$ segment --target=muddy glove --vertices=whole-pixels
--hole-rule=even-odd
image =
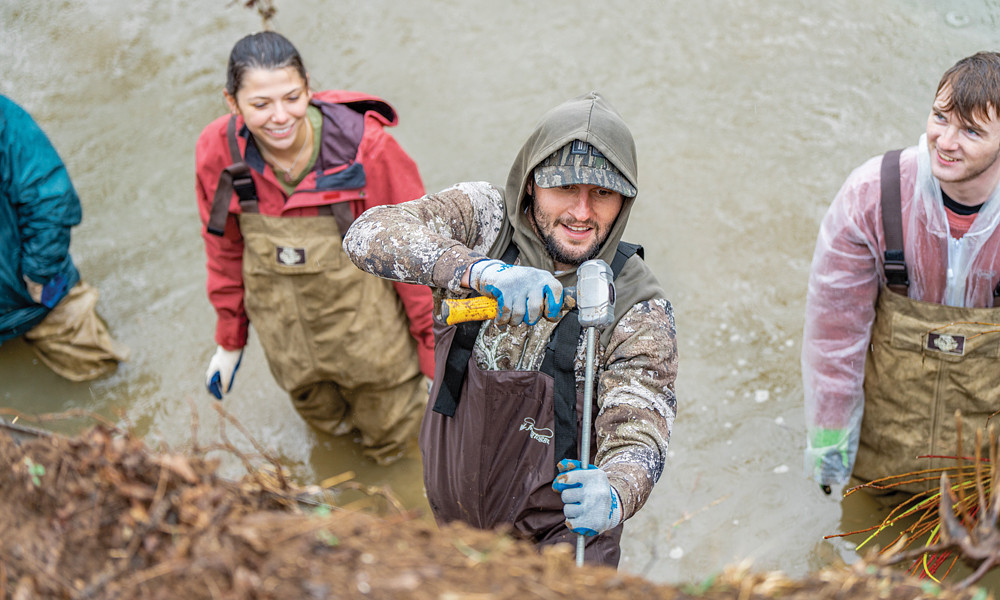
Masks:
[[[228,393],[232,386],[235,374],[241,363],[243,349],[235,350],[227,350],[219,345],[211,360],[206,375],[206,385],[208,392],[221,401],[224,394]]]
[[[812,432],[811,441],[811,447],[815,454],[815,474],[818,479],[822,490],[827,494],[832,493],[831,485],[837,485],[845,483],[850,475],[848,468],[849,462],[847,449],[849,437],[846,429],[836,429],[818,428]]]
[[[575,533],[587,536],[594,536],[617,526],[622,520],[621,502],[618,493],[610,484],[606,472],[591,464],[587,469],[581,468],[581,461],[564,459],[557,464],[559,472],[552,485],[553,490],[560,493],[564,506],[564,514],[567,518],[566,525]]]
[[[497,324],[523,324],[533,325],[543,316],[549,320],[556,320],[562,307],[563,295],[562,285],[550,272],[530,267],[509,265],[500,260],[484,259],[473,264],[470,270],[470,287],[484,294],[492,296],[498,303]]]
[[[41,304],[50,309],[54,308],[65,296],[67,292],[67,283],[65,279],[61,274],[57,274],[43,285],[35,282],[26,276],[24,278],[29,295],[35,303]]]

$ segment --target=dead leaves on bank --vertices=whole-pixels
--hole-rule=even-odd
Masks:
[[[8,600],[36,598],[103,599],[133,598],[199,600],[370,598],[458,600],[487,599],[707,599],[711,600],[875,598],[902,600],[932,597],[976,600],[974,593],[933,589],[899,572],[859,564],[847,569],[827,569],[796,582],[779,573],[751,573],[748,564],[682,587],[661,585],[605,567],[576,568],[570,545],[542,550],[500,532],[479,531],[457,524],[440,528],[388,502],[377,513],[348,511],[310,489],[295,487],[270,457],[242,457],[252,469],[238,482],[217,476],[215,460],[205,458],[205,445],[188,452],[155,452],[129,433],[102,423],[77,436],[41,435],[20,442],[0,427],[0,598]],[[227,441],[212,447],[235,451]],[[331,482],[327,486],[345,486],[352,481]]]

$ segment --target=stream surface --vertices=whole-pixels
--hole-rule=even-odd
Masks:
[[[1000,50],[1000,0],[715,1],[636,0],[626,3],[580,1],[380,0],[277,0],[273,28],[289,37],[302,53],[315,89],[357,89],[391,101],[402,120],[392,132],[417,162],[429,192],[469,179],[502,183],[520,145],[540,115],[559,102],[596,88],[609,98],[632,128],[639,151],[640,192],[625,239],[645,245],[646,259],[674,304],[681,360],[677,388],[679,410],[665,473],[645,507],[626,525],[621,570],[661,582],[699,582],[737,561],[798,576],[830,564],[858,559],[852,543],[823,536],[874,524],[876,508],[862,499],[827,497],[802,474],[804,435],[799,359],[806,280],[819,222],[847,173],[874,154],[917,143],[942,72],[976,50]],[[34,114],[66,162],[84,206],[84,222],[73,232],[72,253],[83,277],[101,291],[100,311],[117,337],[131,348],[132,358],[113,375],[90,384],[67,383],[48,371],[19,339],[0,346],[0,405],[30,414],[88,411],[133,428],[151,445],[188,446],[195,428],[203,444],[219,439],[219,418],[204,388],[204,371],[214,350],[214,312],[206,299],[204,256],[194,194],[194,143],[204,125],[227,110],[222,97],[227,56],[235,40],[263,27],[257,13],[229,0],[0,0],[0,90]],[[305,425],[271,377],[254,337],[224,406],[257,442],[279,457],[300,483],[313,483],[352,470],[361,483],[388,487],[409,507],[426,509],[418,452],[385,469],[366,462],[353,442],[319,435]],[[93,421],[69,418],[45,426],[72,433]],[[242,451],[255,452],[247,438],[230,425],[225,436]],[[223,454],[223,473],[242,475],[240,461]]]

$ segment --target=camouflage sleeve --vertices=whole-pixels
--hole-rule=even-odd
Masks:
[[[372,207],[357,218],[344,237],[343,248],[354,264],[366,272],[391,280],[427,285],[459,292],[462,277],[469,265],[485,256],[499,233],[505,212],[502,194],[496,187],[484,182],[459,183],[440,192],[399,204]]]
[[[603,354],[602,369],[599,375],[597,395],[600,411],[595,421],[597,436],[597,464],[607,472],[611,483],[620,494],[624,519],[628,518],[642,507],[662,473],[672,426],[676,413],[676,400],[674,388],[678,362],[674,317],[670,303],[663,298],[637,303],[619,321]]]

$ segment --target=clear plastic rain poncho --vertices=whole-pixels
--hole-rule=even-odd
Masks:
[[[880,179],[881,156],[877,156],[853,171],[838,193],[822,221],[809,279],[802,353],[802,366],[807,434],[804,469],[820,484],[837,485],[845,483],[854,467],[864,406],[863,383],[866,357],[878,293],[885,281],[883,262],[885,247],[880,204]],[[953,306],[976,307],[992,306],[995,274],[1000,272],[1000,235],[995,231],[1000,220],[1000,191],[995,190],[981,209],[971,227],[961,239],[951,238],[938,180],[931,173],[926,134],[917,146],[905,149],[900,160],[905,262],[909,271],[909,298]]]

